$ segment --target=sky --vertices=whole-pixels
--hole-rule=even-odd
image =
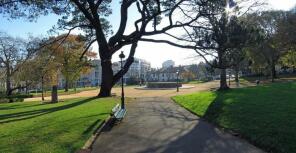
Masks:
[[[152,67],[161,67],[162,62],[166,60],[171,60],[175,61],[176,65],[182,65],[195,64],[200,63],[201,59],[196,58],[196,53],[192,50],[176,48],[165,44],[160,44],[139,42],[137,50],[135,56],[139,58],[144,59],[150,62]],[[33,22],[29,22],[22,19],[14,20],[9,20],[1,16],[0,17],[0,30],[9,34],[15,37],[21,37],[25,38],[31,35],[38,37],[46,37],[47,31],[51,29],[56,23],[59,17],[55,15],[49,15],[40,17],[37,21]],[[292,8],[292,7],[296,5],[296,0],[266,0],[270,8],[280,10],[288,10]],[[117,0],[114,0],[114,3],[112,3],[113,13],[110,17],[110,22],[112,25],[113,31],[116,31],[120,20],[119,12],[117,11],[120,7]],[[128,54],[129,46],[121,49],[126,54]],[[114,54],[113,62],[118,60],[118,54]],[[130,20],[137,18],[132,13],[129,19]],[[93,45],[93,50],[97,50],[97,45]],[[133,30],[132,28],[128,28],[126,32]],[[136,8],[131,8],[132,10]],[[132,27],[131,25],[127,27]],[[158,38],[163,38],[162,36]]]

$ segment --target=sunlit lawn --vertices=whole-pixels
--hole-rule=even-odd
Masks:
[[[64,102],[53,104],[41,104],[37,102],[9,103],[11,104],[0,104],[0,153],[13,152],[18,152],[22,153],[33,152],[41,153],[46,152],[56,153],[65,152],[73,152],[82,147],[87,140],[103,120],[108,117],[111,109],[118,101],[118,99],[112,98],[96,99],[92,98],[86,99],[81,99],[67,100]]]
[[[203,92],[190,95],[172,97],[176,102],[200,116],[201,116],[208,120],[225,128],[233,130],[250,141],[270,152],[292,153],[296,151],[296,82],[292,83],[278,83],[270,85],[237,89],[233,89],[226,92]]]
[[[78,93],[84,91],[95,90],[99,88],[95,87],[86,87],[84,88],[76,88],[76,92],[74,89],[69,89],[69,91],[67,92],[63,91],[65,90],[63,89],[58,90],[58,94],[61,95],[66,95]],[[37,92],[33,92],[32,90],[31,94],[35,97],[41,97],[41,92],[39,91]],[[49,96],[51,95],[51,91],[46,91],[44,94],[44,96]]]
[[[207,81],[194,80],[196,81],[191,81],[185,83],[187,84],[196,84],[205,83]]]

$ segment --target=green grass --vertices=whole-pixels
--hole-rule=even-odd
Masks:
[[[76,91],[73,89],[69,89],[69,91],[67,92],[63,91],[65,90],[63,89],[58,90],[58,94],[61,95],[66,95],[78,93],[83,91],[96,90],[99,88],[95,87],[86,87],[84,88],[77,88]],[[41,97],[42,95],[40,91],[39,92],[35,93],[37,92],[32,92],[29,94],[31,94],[35,97]],[[44,93],[44,96],[51,96],[51,91],[46,91],[46,93]]]
[[[215,124],[239,133],[243,137],[269,152],[290,153],[295,152],[296,148],[296,93],[296,83],[277,83],[263,86],[235,89],[224,92],[202,92],[190,95],[172,97],[176,102],[200,116]]]
[[[91,98],[85,99],[77,99],[67,100],[64,102],[53,104],[41,104],[37,102],[28,102],[18,103],[0,104],[0,152],[6,153],[9,152],[17,152],[21,153],[26,152],[46,153],[48,152],[61,153],[74,152],[83,146],[86,141],[92,134],[102,121],[108,117],[111,109],[120,100],[113,98],[107,98],[97,99]]]
[[[183,83],[190,84],[196,84],[205,83],[207,81],[196,80],[194,81],[185,82]]]

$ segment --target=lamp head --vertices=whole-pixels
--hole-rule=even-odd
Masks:
[[[121,59],[125,58],[125,56],[122,50],[121,53],[119,56],[120,60]]]

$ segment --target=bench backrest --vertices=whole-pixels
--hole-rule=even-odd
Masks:
[[[113,114],[114,113],[120,110],[120,105],[118,103],[112,110]]]

